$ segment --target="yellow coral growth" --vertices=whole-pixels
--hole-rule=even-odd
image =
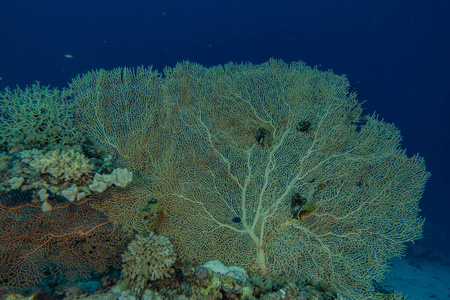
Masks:
[[[57,150],[45,152],[41,150],[37,150],[24,150],[20,152],[22,162],[28,164],[42,174],[48,173],[55,178],[67,181],[80,179],[83,175],[90,175],[93,169],[93,166],[85,155],[74,150],[65,151]]]
[[[153,137],[159,139],[163,138],[161,122],[165,118],[158,114],[161,108],[163,93],[160,74],[150,68],[139,67],[135,70],[128,68],[117,68],[111,71],[99,70],[90,72],[73,80],[71,87],[73,96],[77,104],[76,118],[79,130],[109,149],[114,154],[115,158],[121,159],[127,168],[133,171],[144,169],[158,159],[158,153],[152,149]]]
[[[208,68],[188,62],[166,69],[164,78],[145,70],[116,69],[110,72],[101,70],[76,79],[72,86],[76,100],[80,103],[79,115],[82,128],[103,144],[115,150],[116,156],[129,165],[146,170],[150,179],[150,194],[163,205],[165,212],[161,232],[170,239],[181,257],[202,264],[211,260],[218,260],[225,264],[245,267],[259,273],[306,275],[318,280],[325,280],[340,292],[353,299],[378,298],[371,281],[381,279],[388,266],[388,259],[404,254],[404,243],[421,237],[423,220],[419,215],[418,203],[428,176],[423,159],[418,156],[408,157],[400,147],[401,136],[397,128],[378,119],[375,115],[365,116],[355,94],[350,92],[348,78],[306,66],[302,61],[288,64],[278,60],[271,60],[260,65],[230,63],[224,66]]]

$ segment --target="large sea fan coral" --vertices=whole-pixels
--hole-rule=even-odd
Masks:
[[[76,79],[72,86],[75,99],[79,102],[81,127],[93,138],[112,149],[121,161],[137,169],[145,169],[150,182],[151,195],[163,205],[165,218],[159,230],[173,242],[180,257],[202,264],[211,260],[219,260],[225,264],[242,266],[260,274],[288,274],[298,276],[307,275],[314,279],[326,281],[340,292],[354,299],[377,298],[372,282],[381,280],[388,267],[388,259],[404,254],[404,243],[421,237],[423,220],[419,215],[418,203],[428,176],[423,159],[416,155],[409,158],[400,146],[401,136],[396,126],[384,122],[375,115],[365,115],[355,93],[349,92],[348,78],[306,66],[302,61],[288,64],[278,60],[271,60],[260,65],[230,63],[224,66],[208,68],[188,61],[166,69],[164,79],[148,69],[116,69],[110,72],[101,70]]]

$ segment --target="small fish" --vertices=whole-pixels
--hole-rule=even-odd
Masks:
[[[64,56],[65,58],[69,58],[69,59],[73,58],[73,55],[71,54],[65,54]]]
[[[17,152],[20,150],[20,146],[16,146],[12,148],[9,150],[10,155],[11,154]]]

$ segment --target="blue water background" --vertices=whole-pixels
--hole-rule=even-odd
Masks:
[[[431,246],[448,252],[450,241],[450,150],[450,64],[449,57],[450,5],[448,1],[338,1],[334,0],[318,1],[235,1],[95,1],[91,0],[63,1],[48,0],[42,1],[2,0],[0,5],[0,88],[24,86],[38,80],[43,84],[64,87],[74,77],[95,68],[109,69],[120,66],[152,65],[160,71],[167,65],[172,66],[183,60],[191,60],[207,66],[242,61],[261,63],[272,57],[289,61],[302,60],[311,65],[319,65],[322,70],[332,69],[339,74],[346,74],[359,93],[368,112],[377,112],[385,121],[395,123],[401,130],[408,155],[419,153],[426,159],[427,168],[432,174],[420,206],[430,228],[425,233],[434,238],[425,240]]]

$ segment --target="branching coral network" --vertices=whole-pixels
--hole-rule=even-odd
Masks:
[[[258,65],[235,63],[209,68],[188,61],[164,70],[164,77],[150,68],[103,70],[94,71],[74,79],[71,86],[78,109],[76,115],[81,130],[114,153],[116,160],[147,179],[146,196],[157,200],[163,206],[164,216],[159,231],[170,239],[180,257],[201,264],[211,260],[244,267],[257,274],[287,274],[327,281],[342,294],[357,299],[383,297],[376,294],[371,282],[381,280],[388,267],[388,259],[404,254],[404,243],[421,237],[423,220],[419,215],[418,203],[429,175],[420,156],[408,157],[400,147],[401,135],[396,127],[378,119],[377,115],[365,115],[355,93],[350,92],[347,77],[309,67],[303,62],[285,63],[277,59]]]
[[[122,233],[118,228],[113,226],[105,216],[88,205],[88,200],[74,203],[53,201],[51,210],[47,212],[42,211],[39,203],[33,203],[28,201],[16,202],[3,200],[0,206],[0,244],[2,248],[0,259],[0,284],[11,287],[34,285],[42,280],[44,274],[63,274],[70,278],[87,277],[90,271],[104,272],[110,267],[118,267],[120,263],[120,254],[125,250],[127,242],[131,239],[130,235]]]

